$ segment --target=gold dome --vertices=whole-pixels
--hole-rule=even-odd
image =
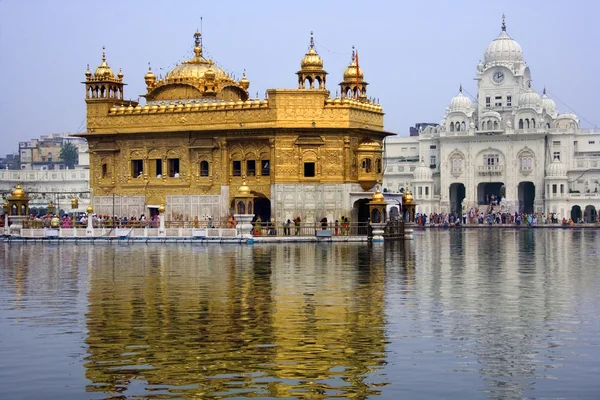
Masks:
[[[92,205],[88,205],[88,207],[86,209],[87,214],[91,214],[93,213],[93,209]]]
[[[149,81],[154,82],[156,81],[156,75],[152,72],[151,67],[149,62],[148,68],[149,67],[148,71],[144,76],[144,78],[147,84],[148,84]]]
[[[238,196],[241,197],[247,197],[251,196],[250,188],[246,185],[246,181],[244,180],[243,179],[242,185],[239,187],[238,192]]]
[[[239,84],[243,89],[247,91],[250,85],[250,81],[247,79],[246,75],[246,71],[244,70],[242,78],[239,82]]]
[[[27,200],[28,198],[27,194],[25,192],[21,187],[19,181],[17,185],[13,190],[11,194],[8,198],[8,200],[14,201],[21,200]]]
[[[351,62],[348,66],[344,72],[343,77],[345,82],[355,83],[357,79],[357,70],[358,68],[358,78],[361,82],[364,78],[364,73],[360,67],[357,68],[356,56],[355,49],[353,45],[352,58]]]
[[[158,209],[159,213],[162,214],[165,212],[165,208],[164,204],[160,204],[160,205]]]
[[[94,74],[94,78],[99,79],[101,79],[114,78],[114,74],[112,70],[109,66],[106,61],[105,47],[103,47],[102,58],[102,63],[96,69]]]
[[[87,64],[87,68],[85,72],[85,75],[87,79],[91,78],[92,74],[89,67],[89,64]]]
[[[372,196],[372,203],[380,203],[384,202],[384,196],[380,191],[378,187],[377,189],[373,195]]]
[[[210,68],[212,70],[216,79],[227,80],[235,83],[224,70],[214,65],[214,61],[205,59],[202,54],[201,35],[198,31],[194,35],[195,40],[194,55],[192,58],[177,65],[169,71],[165,77],[165,82],[197,81],[197,80],[206,78],[205,75]]]
[[[314,47],[314,43],[313,32],[311,31],[310,45],[309,49],[303,58],[301,62],[301,69],[304,70],[308,69],[313,70],[323,70],[323,61],[316,51]]]

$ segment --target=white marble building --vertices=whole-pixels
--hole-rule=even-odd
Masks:
[[[578,118],[570,112],[558,113],[555,102],[547,96],[545,87],[540,95],[531,85],[531,73],[519,44],[508,35],[504,21],[499,36],[490,43],[476,69],[477,99],[472,100],[460,90],[451,100],[439,125],[426,127],[415,137],[387,138],[385,148],[383,187],[390,192],[399,192],[408,184],[415,197],[418,212],[457,212],[474,207],[485,212],[493,196],[500,199],[499,207],[509,212],[542,213],[554,212],[560,217],[589,220],[596,219],[596,211],[600,206],[600,130],[580,130]]]

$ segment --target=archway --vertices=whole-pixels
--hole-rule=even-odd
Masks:
[[[265,197],[256,197],[254,203],[254,211],[255,217],[260,217],[262,222],[270,221],[271,215],[271,203],[269,199]]]
[[[369,220],[370,215],[369,214],[369,208],[368,203],[372,199],[366,198],[358,200],[354,203],[353,209],[353,213],[356,217],[356,222],[360,223],[357,233],[360,235],[367,235],[367,224]]]
[[[397,206],[393,206],[389,208],[388,213],[389,217],[391,221],[397,221],[399,218],[399,209]]]
[[[483,182],[478,185],[478,204],[480,205],[499,204],[501,200],[505,197],[505,187],[503,182]]]
[[[580,206],[578,205],[576,205],[572,207],[571,212],[571,220],[573,220],[575,222],[579,222],[582,216],[582,211]]]
[[[450,212],[458,215],[462,215],[462,203],[465,197],[466,192],[464,183],[454,183],[450,185],[449,193],[450,201]]]
[[[584,222],[591,223],[597,222],[596,221],[597,215],[597,211],[593,205],[589,205],[585,207]]]
[[[519,210],[522,213],[530,214],[534,212],[535,188],[534,183],[530,182],[520,182],[518,186],[518,190]]]

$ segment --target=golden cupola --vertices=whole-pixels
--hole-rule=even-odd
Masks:
[[[112,70],[108,64],[107,65],[106,58],[105,47],[103,47],[102,56],[102,60],[101,64],[97,67],[94,73],[94,78],[97,79],[110,79],[114,78],[114,74]]]
[[[246,72],[244,69],[243,75],[239,82],[239,84],[243,89],[247,91],[250,85],[250,81],[249,81],[246,76]]]
[[[368,84],[364,79],[364,74],[358,63],[358,54],[353,45],[352,50],[352,55],[350,64],[348,65],[343,74],[343,80],[340,84],[342,98],[349,98],[354,97],[362,100],[366,100],[366,87]]]
[[[221,100],[240,100],[244,101],[248,99],[247,87],[250,85],[248,80],[238,82],[211,60],[203,57],[202,38],[200,32],[196,31],[194,35],[194,54],[190,59],[175,66],[168,72],[163,80],[155,81],[152,87],[148,86],[148,92],[145,96],[148,101],[158,101],[189,100],[205,97],[215,97]]]
[[[107,64],[105,47],[102,47],[102,59],[100,64],[92,75],[89,67],[89,63],[85,72],[85,82],[83,82],[86,86],[86,99],[117,100],[123,100],[124,96],[123,91],[124,86],[123,79],[124,76],[121,70],[119,72],[116,77],[111,67]]]
[[[313,33],[311,30],[310,44],[307,52],[301,62],[301,69],[297,72],[298,78],[298,89],[315,89],[326,90],[326,77],[327,73],[323,68],[323,61],[315,49]]]
[[[151,67],[149,62],[148,64],[148,72],[146,73],[144,77],[148,90],[149,91],[155,85],[156,81],[156,75],[152,72]]]

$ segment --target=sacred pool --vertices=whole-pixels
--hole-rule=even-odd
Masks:
[[[600,231],[593,229],[509,229],[417,230],[414,240],[376,244],[354,243],[261,244],[256,245],[12,243],[0,244],[0,399],[188,398],[382,398],[386,399],[477,398],[594,399],[600,392],[600,314]]]

